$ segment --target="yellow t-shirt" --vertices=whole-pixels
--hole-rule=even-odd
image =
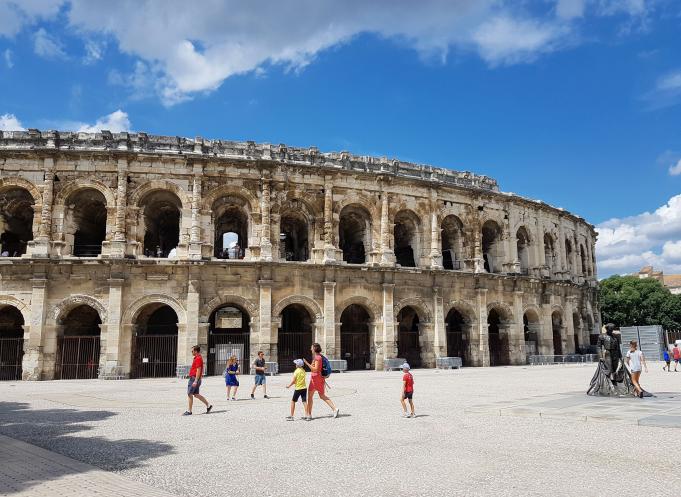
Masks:
[[[295,387],[296,390],[306,389],[306,371],[302,368],[296,368],[294,373]]]

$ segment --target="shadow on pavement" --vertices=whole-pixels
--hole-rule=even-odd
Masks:
[[[112,440],[98,436],[88,436],[88,431],[92,430],[92,424],[109,418],[117,414],[106,410],[84,411],[72,409],[31,409],[28,403],[8,402],[0,402],[0,434],[49,450],[108,471],[118,471],[143,465],[146,460],[172,453],[174,448],[168,444],[151,440],[137,439]],[[18,471],[11,482],[10,492],[17,492],[46,481],[81,472],[61,464],[56,464],[47,471]],[[8,463],[17,461],[21,454],[9,454],[0,447],[0,474],[8,467]],[[32,461],[28,458],[24,463],[30,467]],[[41,474],[49,475],[41,479],[37,477]]]

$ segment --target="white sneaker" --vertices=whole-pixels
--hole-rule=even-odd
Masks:
[[[417,416],[413,413],[409,415],[410,418],[414,418]]]
[[[289,421],[294,421],[294,417],[292,416],[286,416],[286,420]]]
[[[335,409],[333,413],[333,417],[334,419],[338,417],[339,413],[339,409],[337,409],[339,408]]]
[[[404,418],[408,418],[411,416],[408,413],[404,412],[403,411],[402,417]]]

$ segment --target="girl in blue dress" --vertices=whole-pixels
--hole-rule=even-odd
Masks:
[[[230,400],[230,393],[231,395],[231,400],[236,400],[236,397],[239,385],[238,377],[239,369],[239,364],[238,360],[234,354],[229,359],[227,366],[224,373],[227,392],[227,400]],[[233,387],[233,393],[231,392]]]

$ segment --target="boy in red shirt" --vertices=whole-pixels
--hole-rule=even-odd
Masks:
[[[197,345],[192,348],[192,354],[194,357],[189,373],[189,378],[187,390],[188,400],[188,410],[183,413],[184,416],[192,415],[193,399],[195,397],[206,405],[206,414],[210,413],[213,406],[209,404],[206,398],[200,395],[200,391],[201,379],[203,375],[204,366],[202,357],[200,353],[200,346]]]
[[[408,417],[415,418],[415,410],[413,400],[413,390],[414,380],[412,375],[410,372],[410,365],[406,362],[401,366],[404,373],[402,380],[403,385],[402,389],[401,400],[403,411],[403,417]],[[405,399],[409,401],[411,411],[411,415],[407,413],[407,407]]]

